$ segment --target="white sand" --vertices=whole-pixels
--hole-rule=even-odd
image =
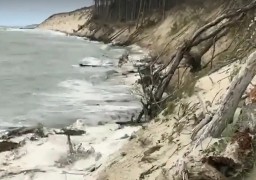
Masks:
[[[138,127],[125,127],[120,129],[118,125],[112,124],[102,125],[104,126],[91,127],[79,126],[79,129],[83,129],[86,130],[86,134],[81,136],[71,136],[72,145],[81,145],[81,151],[92,150],[91,154],[81,154],[73,163],[68,163],[62,167],[58,167],[58,162],[63,161],[63,163],[67,162],[69,150],[67,142],[67,137],[64,135],[51,135],[47,138],[43,138],[36,141],[30,141],[28,138],[32,135],[28,135],[13,139],[13,141],[17,141],[24,140],[26,144],[23,146],[13,151],[1,153],[0,158],[1,165],[0,166],[0,176],[2,180],[9,179],[17,180],[28,179],[39,180],[43,179],[54,180],[62,180],[66,178],[70,180],[87,179],[92,179],[97,172],[105,166],[104,163],[108,160],[110,155],[119,150],[127,140],[131,134],[139,129]],[[37,172],[19,173],[31,170],[36,169],[45,172]],[[89,172],[93,167],[101,167],[92,173]],[[17,175],[7,175],[10,173],[17,173]]]
[[[12,151],[0,153],[0,179],[7,180],[11,179],[14,180],[40,180],[44,179],[51,180],[62,180],[66,179],[71,180],[78,180],[83,179],[90,180],[94,180],[98,173],[103,170],[114,156],[111,156],[115,153],[120,155],[120,149],[133,133],[140,129],[139,127],[126,127],[120,128],[119,125],[113,124],[109,124],[93,127],[86,126],[79,120],[71,126],[86,131],[86,134],[81,136],[71,136],[72,145],[76,147],[80,146],[77,156],[74,161],[70,162],[69,147],[67,143],[67,137],[64,135],[58,135],[53,133],[46,138],[39,139],[36,141],[30,141],[32,134],[25,135],[10,140],[12,141],[19,142],[24,141],[25,145]],[[129,62],[123,65],[119,70],[121,74],[131,70],[136,70],[133,65],[146,57],[148,52],[136,46],[131,46],[131,53],[129,56]],[[133,73],[123,77],[123,83],[126,85],[132,86],[138,78],[138,73]],[[97,170],[90,172],[94,167]],[[53,128],[49,131],[53,132]],[[87,150],[91,153],[86,153]]]
[[[193,129],[194,120],[181,117],[178,113],[182,114],[181,104],[190,103],[189,108],[195,107],[195,114],[199,114],[203,111],[200,105],[197,94],[198,94],[206,105],[207,101],[212,102],[212,107],[209,107],[209,110],[213,110],[217,108],[226,90],[230,86],[230,81],[228,77],[238,63],[233,63],[208,76],[203,77],[196,83],[195,90],[195,94],[190,97],[185,98],[176,104],[174,113],[168,116],[160,116],[153,121],[144,129],[139,130],[137,137],[123,147],[120,151],[128,153],[124,158],[117,155],[115,162],[100,173],[98,180],[110,179],[109,180],[115,179],[120,180],[133,180],[138,179],[142,173],[147,171],[154,166],[155,167],[159,167],[144,177],[144,179],[151,180],[165,180],[168,174],[169,175],[167,179],[174,179],[171,178],[175,171],[177,162],[182,159],[183,155],[187,152],[191,155],[201,154],[199,150],[203,149],[216,142],[216,139],[208,138],[203,142],[201,146],[198,146],[196,150],[192,152],[190,144],[191,142],[191,133]],[[148,154],[146,152],[153,147],[158,145],[162,146],[160,149]],[[189,110],[185,110],[186,114]],[[164,174],[164,172],[168,173]]]
[[[174,113],[166,117],[160,116],[153,121],[144,129],[139,130],[137,134],[137,138],[125,145],[119,152],[125,152],[127,156],[121,156],[117,153],[114,159],[110,161],[111,165],[106,168],[99,176],[99,180],[132,180],[139,179],[140,174],[154,167],[160,167],[147,175],[143,179],[152,180],[164,180],[172,178],[165,178],[164,172],[172,174],[175,169],[174,167],[188,149],[194,122],[193,119],[187,120],[180,117],[178,113],[181,108],[182,103],[186,104],[190,103],[189,108],[194,106],[198,109],[195,114],[200,114],[202,108],[199,103],[198,97],[195,93],[193,96],[185,98],[176,104],[176,108]],[[179,46],[184,39],[188,39],[196,28],[200,26],[201,21],[213,19],[223,10],[221,8],[213,8],[207,12],[202,8],[195,5],[190,7],[178,7],[173,9],[160,24],[143,30],[137,38],[140,44],[149,48],[156,54],[160,54],[165,47],[169,42],[167,49],[170,54]],[[225,67],[209,76],[205,76],[196,83],[196,92],[204,102],[209,102],[213,105],[208,109],[216,109],[218,104],[221,100],[221,98],[230,84],[229,76],[235,64],[230,67]],[[72,29],[77,28],[77,17],[75,17],[71,14],[72,18],[66,19],[61,15],[42,24],[39,28],[50,29],[68,32]],[[216,45],[215,54],[220,52],[228,46],[231,40],[227,37],[223,37]],[[203,57],[203,63],[208,62],[212,55],[212,48]],[[158,150],[147,155],[147,150],[157,145],[164,146]],[[190,19],[189,15],[199,11],[200,19]],[[71,21],[76,24],[69,27],[64,26],[66,20]],[[130,35],[127,31],[114,41],[116,41]],[[87,27],[80,33],[86,36]],[[136,77],[131,81],[130,75],[127,82],[133,83]],[[203,144],[204,147],[208,145],[209,138]],[[181,125],[180,132],[177,132],[177,125]],[[176,83],[175,75],[172,82]],[[120,29],[116,29],[111,36]],[[204,6],[210,6],[210,4],[204,4]],[[188,19],[185,25],[184,19]],[[167,53],[167,60],[170,55]],[[211,140],[211,144],[215,140]],[[184,22],[182,25],[180,22]]]

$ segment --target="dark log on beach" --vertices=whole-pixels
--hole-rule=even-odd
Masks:
[[[55,134],[63,134],[69,136],[79,136],[87,133],[85,132],[87,131],[76,129],[72,129],[65,128],[61,129],[61,132],[59,132],[55,131]]]
[[[117,124],[123,126],[139,126],[144,124],[147,122],[141,122],[131,121],[127,121],[123,122],[121,121],[117,121],[119,122],[114,122]]]
[[[102,67],[99,65],[89,65],[80,63],[79,66],[82,67]]]

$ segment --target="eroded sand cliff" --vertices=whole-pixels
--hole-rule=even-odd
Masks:
[[[187,114],[190,110],[199,115],[201,108],[201,98],[206,103],[211,103],[210,109],[216,109],[231,83],[231,77],[243,63],[237,62],[234,63],[228,62],[226,67],[223,59],[228,59],[238,52],[246,55],[242,56],[245,57],[249,54],[249,50],[243,48],[235,49],[241,41],[239,33],[243,33],[243,29],[248,27],[241,26],[238,31],[229,33],[223,37],[212,47],[206,52],[202,58],[203,65],[211,60],[213,52],[216,54],[223,52],[222,56],[214,58],[212,65],[216,70],[212,70],[206,75],[198,79],[192,89],[184,83],[184,88],[188,88],[193,92],[184,92],[178,102],[171,103],[157,118],[137,132],[136,136],[132,139],[117,153],[113,155],[114,159],[110,161],[108,167],[102,171],[98,178],[100,180],[116,180],[155,179],[161,180],[170,179],[175,179],[174,175],[181,160],[185,159],[184,154],[191,151],[191,136],[195,121],[183,117],[191,117]],[[167,13],[165,19],[160,19],[155,13],[148,17],[150,24],[140,29],[136,29],[136,24],[108,24],[92,18],[90,9],[83,11],[86,18],[82,20],[78,19],[80,10],[75,11],[68,15],[58,14],[42,23],[38,28],[65,32],[69,34],[116,44],[136,43],[144,47],[148,48],[153,56],[157,56],[166,51],[165,55],[162,57],[162,61],[168,60],[170,56],[185,39],[189,39],[196,29],[219,16],[225,10],[222,1],[205,1],[200,4],[193,4],[179,5],[175,7]],[[214,144],[218,139],[207,138],[203,143],[194,153],[199,155],[201,150]],[[181,67],[172,80],[171,84],[176,84],[180,74],[191,75]],[[185,76],[181,81],[186,82],[189,76]],[[231,51],[226,51],[226,47],[233,47]],[[200,51],[200,47],[192,50],[195,51]],[[248,87],[248,91],[253,87]],[[220,68],[218,65],[225,66]]]

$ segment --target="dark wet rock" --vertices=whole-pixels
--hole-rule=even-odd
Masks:
[[[0,143],[0,152],[10,151],[19,147],[20,147],[20,144],[15,142],[9,141],[3,141],[1,142]]]
[[[127,153],[125,152],[121,152],[121,156],[123,157],[127,155]]]
[[[106,122],[99,121],[97,124],[97,125],[101,126],[106,124]]]
[[[1,139],[8,139],[19,136],[27,134],[34,134],[40,137],[46,137],[48,136],[48,132],[46,130],[43,126],[42,124],[38,124],[40,125],[29,127],[24,127],[12,128],[8,129],[6,134],[1,137]]]
[[[129,135],[126,134],[119,139],[125,139],[129,138]]]
[[[129,138],[129,140],[130,140],[134,139],[138,136],[134,133],[133,132]]]

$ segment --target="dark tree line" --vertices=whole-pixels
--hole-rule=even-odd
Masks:
[[[156,11],[160,12],[163,16],[165,15],[165,11],[169,9],[173,6],[178,2],[181,2],[177,0],[94,0],[95,4],[95,15],[101,19],[104,20],[110,20],[124,22],[130,21],[134,21],[144,17],[144,16]]]

